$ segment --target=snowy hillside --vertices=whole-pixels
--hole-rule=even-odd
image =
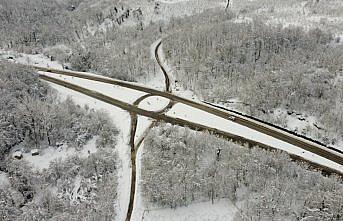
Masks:
[[[0,1],[0,220],[8,221],[25,220],[205,221],[280,220],[343,220],[343,189],[343,43],[343,3],[339,0],[139,0],[60,0]]]

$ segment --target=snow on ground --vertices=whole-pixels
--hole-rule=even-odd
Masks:
[[[162,44],[157,51],[158,56],[163,66],[168,74],[168,75],[170,82],[170,86],[172,89],[172,91],[175,91],[176,89],[175,80],[176,80],[173,74],[174,70],[168,63],[163,50],[163,41]],[[160,70],[161,76],[164,76],[162,72],[162,70]]]
[[[200,13],[208,9],[215,8],[224,8],[226,3],[222,0],[210,0],[212,1],[206,0],[159,0],[157,1],[152,1],[150,5],[145,3],[145,1],[140,1],[136,3],[135,8],[141,8],[144,16],[144,24],[148,25],[151,22],[165,21],[169,22],[172,18],[189,16],[195,14]]]
[[[71,83],[85,88],[94,90],[100,92],[105,95],[109,96],[124,102],[132,104],[135,101],[140,97],[146,94],[146,93],[114,85],[101,82],[97,82],[86,79],[79,78],[70,76],[60,75],[47,72],[40,72],[41,74]]]
[[[35,169],[40,170],[47,169],[52,161],[59,159],[63,160],[71,156],[76,155],[83,158],[88,156],[89,154],[94,153],[97,151],[96,145],[96,141],[97,137],[94,137],[84,145],[82,150],[78,151],[74,148],[70,148],[69,149],[67,145],[64,145],[58,148],[50,147],[41,150],[39,154],[39,155],[34,156],[33,157],[31,153],[24,153],[23,156],[23,160],[27,161],[33,165]]]
[[[136,185],[135,194],[134,205],[131,220],[144,220],[143,216],[142,218],[145,208],[145,207],[142,194],[141,185],[141,173],[142,159],[142,155],[144,151],[144,140],[143,142],[138,150],[136,157]]]
[[[145,210],[143,215],[145,221],[166,221],[164,220],[173,221],[229,221],[234,220],[235,214],[237,213],[237,209],[229,200],[224,199],[217,201],[213,204],[210,203],[212,202],[196,203],[192,204],[187,207],[180,207],[176,209],[169,209]]]
[[[136,145],[137,143],[141,138],[141,137],[147,129],[151,124],[152,123],[152,119],[151,119],[147,117],[142,116],[138,116],[136,132],[135,137],[135,141]]]
[[[274,111],[274,115],[279,118],[281,117],[282,118],[285,120],[286,125],[285,127],[296,132],[300,133],[301,131],[306,129],[306,127],[311,126],[312,126],[317,123],[317,121],[316,117],[312,116],[304,117],[300,115],[292,114],[288,114],[287,111],[279,109],[278,109]]]
[[[295,146],[288,143],[246,127],[229,120],[225,120],[219,117],[183,104],[178,103],[166,114],[169,116],[179,118],[211,127],[234,134],[268,145],[287,152],[293,154],[300,156],[315,163],[317,163],[334,169],[343,172],[343,165],[333,162],[324,158]]]
[[[166,98],[158,96],[151,96],[145,99],[141,102],[140,103],[138,107],[147,110],[157,112],[162,110],[168,105],[170,100]]]
[[[56,61],[52,61],[46,56],[42,54],[29,54],[19,53],[12,51],[1,51],[0,49],[0,58],[4,59],[8,59],[8,60],[13,62],[16,63],[28,65],[33,65],[50,68],[63,69],[63,67],[60,63]],[[11,59],[8,58],[12,57],[11,58]]]
[[[157,0],[157,2],[168,4],[173,4],[183,2],[190,1],[188,0]]]
[[[74,187],[71,194],[71,200],[75,202],[76,201],[78,197],[82,197],[82,196],[78,194],[79,188],[80,190],[81,182],[81,178],[80,176],[76,176],[75,180],[74,181]]]
[[[34,156],[31,155],[31,153],[24,153],[23,156],[23,160],[24,160],[30,163],[35,169],[40,170],[47,169],[52,161],[59,159],[63,160],[76,154],[76,150],[73,148],[69,148],[65,145],[64,145],[57,149],[53,147],[49,147],[45,149],[41,150],[40,155]]]
[[[2,188],[6,188],[4,187],[10,186],[10,182],[8,178],[7,174],[0,171],[0,189]]]

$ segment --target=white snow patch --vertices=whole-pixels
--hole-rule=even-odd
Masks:
[[[150,210],[146,209],[143,215],[145,221],[166,221],[164,220],[173,221],[210,221],[208,220],[215,221],[229,221],[234,220],[235,215],[238,210],[230,201],[226,199],[222,199],[212,204],[209,202],[198,203],[192,204],[187,207],[180,207],[176,209],[159,209],[155,210],[155,209]]]
[[[186,2],[190,0],[156,0],[159,2],[167,4],[173,4],[182,2]]]
[[[280,125],[283,127],[293,131],[299,134],[303,134],[307,136],[306,131],[310,126],[313,130],[314,129],[314,125],[319,125],[317,118],[313,116],[302,115],[293,113],[292,114],[288,114],[286,110],[280,109],[276,109],[272,115],[276,118],[283,119],[284,121],[284,125]]]
[[[138,116],[136,132],[135,137],[135,142],[140,141],[138,140],[142,138],[141,137],[147,129],[151,124],[152,123],[152,119],[147,117],[142,116]]]
[[[53,147],[49,147],[41,150],[39,155],[33,156],[30,152],[28,153],[24,153],[23,155],[23,159],[27,161],[33,165],[36,169],[40,170],[47,169],[52,161],[59,159],[65,159],[72,156],[77,155],[82,158],[88,157],[89,154],[97,152],[96,143],[97,136],[95,137],[94,137],[89,141],[85,144],[82,150],[78,151],[74,148],[70,147],[69,148],[65,145],[62,146],[57,148]]]
[[[82,149],[78,155],[81,157],[88,157],[89,155],[97,152],[96,141],[98,138],[98,136],[96,136],[94,137],[84,145]]]
[[[40,155],[34,156],[31,155],[31,153],[24,153],[23,155],[23,159],[31,164],[35,169],[40,170],[47,169],[52,161],[59,159],[65,159],[72,156],[76,154],[76,150],[73,148],[69,148],[65,145],[62,146],[58,148],[50,147],[44,148],[46,149],[41,150]]]
[[[140,147],[138,150],[136,157],[136,187],[135,192],[134,207],[132,215],[132,220],[143,220],[142,216],[143,216],[145,206],[142,198],[141,181],[141,175],[142,159],[142,155],[144,152],[144,140]]]
[[[7,174],[0,171],[0,189],[3,188],[7,188],[5,187],[10,186],[10,182],[8,177]]]
[[[71,200],[73,201],[77,201],[77,200],[79,196],[79,194],[78,194],[81,184],[81,178],[80,176],[76,176],[75,180],[74,181],[74,187],[72,191]]]
[[[12,51],[0,51],[0,58],[4,59],[8,59],[8,57],[13,57],[13,59],[8,60],[17,63],[27,65],[33,65],[50,68],[63,69],[63,66],[57,61],[51,61],[51,59],[46,56],[42,54],[31,54],[19,53]]]
[[[168,105],[170,100],[166,98],[158,96],[152,96],[148,97],[139,103],[138,107],[143,109],[145,110],[157,112],[162,110]]]

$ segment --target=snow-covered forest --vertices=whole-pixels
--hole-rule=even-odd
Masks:
[[[140,220],[235,221],[304,220],[343,221],[343,182],[342,177],[343,121],[343,4],[341,0],[118,0],[0,0],[0,220],[8,221],[55,220],[97,220],[136,221]],[[292,132],[282,131],[293,143],[274,131],[272,124]],[[233,110],[232,112],[216,108],[210,104]],[[319,155],[310,148],[319,147]],[[259,123],[249,125],[254,117]],[[337,155],[331,160],[327,153]],[[300,135],[311,139],[300,140]],[[271,130],[263,133],[263,127]]]
[[[54,218],[60,220],[78,220],[86,218],[90,220],[99,217],[113,217],[115,213],[113,207],[116,197],[116,168],[118,164],[115,152],[116,141],[118,132],[105,113],[77,105],[70,99],[62,100],[58,99],[57,92],[50,88],[47,84],[40,81],[33,70],[17,65],[0,62],[0,87],[1,91],[0,104],[0,117],[1,121],[0,140],[0,187],[1,205],[0,214],[1,220],[45,220]],[[35,164],[44,164],[37,159],[29,157],[32,150],[36,150],[41,153],[48,152],[51,147],[57,151],[62,153],[61,158],[52,159],[47,168],[36,168]],[[88,152],[85,157],[81,153],[84,145],[92,139],[96,139],[95,145],[99,150],[95,153]],[[23,160],[16,159],[11,155],[19,151],[24,155]],[[64,157],[63,152],[75,148],[75,154]],[[46,157],[40,160],[47,161],[51,158]]]
[[[207,133],[195,132],[188,129],[169,125],[163,125],[152,130],[145,141],[145,150],[143,154],[142,165],[143,194],[153,209],[155,205],[174,208],[181,206],[187,206],[194,202],[205,201],[217,201],[223,198],[229,198],[240,210],[236,215],[237,220],[304,220],[316,217],[316,220],[342,220],[343,190],[343,185],[339,177],[324,177],[320,173],[313,171],[305,164],[298,164],[292,161],[287,154],[279,152],[270,152],[256,148],[250,149],[216,137]]]
[[[311,125],[296,132],[333,145],[343,140],[343,117],[342,112],[343,98],[342,45],[338,44],[341,39],[335,39],[332,33],[320,28],[311,29],[307,31],[300,27],[291,26],[284,28],[280,25],[275,27],[267,25],[257,19],[251,23],[237,23],[234,16],[229,17],[224,11],[221,16],[213,14],[214,19],[203,25],[202,15],[189,18],[189,23],[182,23],[182,31],[168,36],[164,49],[168,59],[176,67],[175,76],[184,87],[194,91],[205,100],[224,103],[229,103],[231,99],[237,99],[244,104],[239,106],[240,110],[264,120],[287,127],[286,117],[275,114],[276,110],[284,110],[290,114],[297,113],[307,116],[315,116],[318,120],[317,124]]]

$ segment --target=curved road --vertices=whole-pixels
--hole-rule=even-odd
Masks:
[[[159,56],[158,50],[163,49],[161,49],[162,41],[160,40],[158,44],[157,44],[154,52],[155,58],[160,68],[164,75],[165,79],[165,91],[169,93],[171,93],[172,92],[170,84],[170,79],[168,74],[162,63],[162,62]]]

